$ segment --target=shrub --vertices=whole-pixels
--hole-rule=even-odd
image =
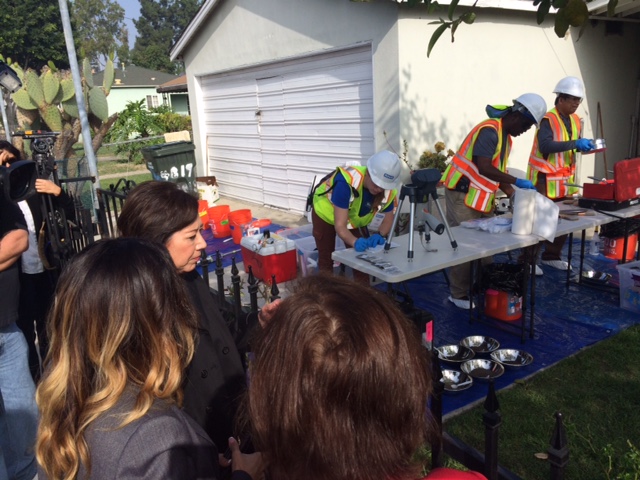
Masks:
[[[435,168],[442,172],[445,170],[449,162],[447,161],[456,153],[449,149],[444,153],[446,147],[444,142],[437,142],[434,146],[435,152],[429,150],[425,150],[419,159],[418,168]]]

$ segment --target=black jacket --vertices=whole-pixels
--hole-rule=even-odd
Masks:
[[[233,435],[234,420],[239,400],[246,386],[246,378],[241,357],[233,337],[219,310],[218,305],[208,286],[195,270],[182,275],[195,307],[200,315],[199,336],[194,357],[188,368],[184,388],[184,409],[209,435],[217,446],[219,451],[223,452],[227,449],[229,437]]]

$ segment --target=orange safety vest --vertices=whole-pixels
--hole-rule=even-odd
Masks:
[[[468,192],[465,197],[465,204],[469,207],[484,213],[490,212],[494,206],[495,193],[499,187],[499,183],[489,179],[480,174],[472,159],[474,146],[479,133],[482,128],[492,128],[498,132],[497,146],[492,158],[492,166],[505,173],[512,141],[508,135],[506,150],[502,156],[503,132],[501,119],[487,119],[479,124],[468,134],[452,161],[443,174],[442,180],[446,188],[454,189],[463,176],[469,179],[470,183]]]
[[[528,165],[527,176],[535,185],[538,181],[538,172],[546,173],[546,185],[547,197],[551,199],[562,198],[574,194],[579,190],[575,187],[567,187],[566,183],[573,183],[575,174],[575,152],[570,150],[550,154],[546,160],[540,151],[536,132]],[[557,111],[554,107],[543,117],[548,120],[553,133],[553,141],[564,141],[577,140],[581,134],[581,128],[580,117],[575,114],[570,114],[571,128],[571,136]]]

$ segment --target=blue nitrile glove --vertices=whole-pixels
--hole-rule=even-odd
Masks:
[[[358,238],[355,243],[354,247],[357,252],[363,252],[368,248],[369,244],[369,243],[367,238]]]
[[[379,234],[372,234],[368,239],[368,244],[370,248],[375,247],[379,245],[384,245],[386,242],[385,238],[383,237]]]
[[[529,180],[525,179],[517,178],[515,184],[516,187],[524,189],[530,189],[534,190],[536,189],[532,182]]]
[[[576,141],[576,148],[581,152],[587,152],[593,150],[595,147],[593,140],[582,138],[581,138]]]

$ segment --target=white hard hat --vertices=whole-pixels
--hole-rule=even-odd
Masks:
[[[584,87],[583,83],[579,78],[571,76],[567,76],[560,80],[553,91],[553,93],[560,94],[565,94],[580,98],[584,98]]]
[[[371,178],[375,185],[386,190],[397,189],[401,183],[401,178],[402,168],[400,160],[396,154],[389,151],[383,150],[370,157],[367,161],[367,170]]]
[[[516,111],[522,111],[522,106],[527,111],[522,113],[529,113],[537,126],[546,114],[547,108],[545,100],[540,95],[533,93],[525,93],[514,99],[514,106]]]

